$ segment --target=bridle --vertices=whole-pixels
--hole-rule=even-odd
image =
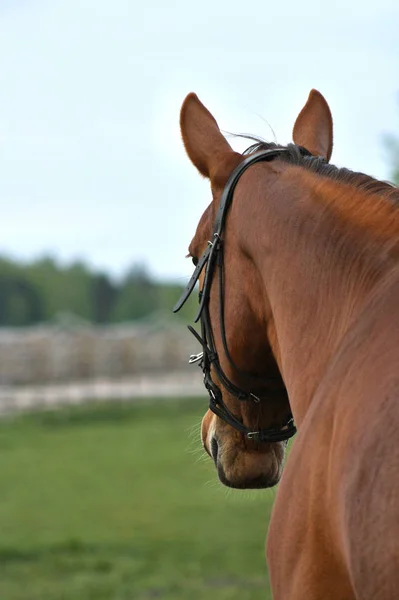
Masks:
[[[212,365],[223,387],[233,396],[242,401],[250,400],[259,403],[261,399],[250,391],[245,391],[234,384],[227,376],[222,369],[215,344],[209,309],[210,291],[216,265],[219,271],[219,307],[221,336],[224,352],[230,364],[236,372],[243,374],[244,372],[236,366],[229,352],[227,344],[224,317],[224,276],[223,243],[222,235],[228,210],[232,202],[235,188],[240,177],[251,165],[264,161],[269,161],[288,152],[288,148],[278,147],[262,151],[250,156],[242,161],[231,174],[223,191],[217,213],[212,236],[206,249],[199,260],[193,273],[183,293],[173,309],[174,314],[180,310],[191,294],[204,268],[205,270],[203,286],[199,294],[199,306],[195,321],[201,320],[201,336],[191,325],[187,327],[201,345],[203,350],[199,354],[190,356],[189,364],[199,362],[204,375],[204,384],[209,394],[210,400],[209,409],[234,428],[244,434],[247,439],[259,442],[279,442],[289,440],[297,431],[291,414],[283,425],[279,428],[267,428],[254,431],[248,428],[230,412],[223,400],[221,390],[211,378],[211,365]],[[270,384],[282,383],[280,378],[262,379],[262,384]],[[311,155],[305,148],[297,147],[302,155]],[[287,391],[283,384],[283,392],[287,400]]]

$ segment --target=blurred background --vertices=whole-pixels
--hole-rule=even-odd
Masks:
[[[218,484],[211,462],[202,456],[198,427],[207,405],[198,369],[188,369],[187,355],[196,348],[184,325],[192,319],[195,301],[174,317],[170,311],[193,268],[185,256],[198,220],[209,200],[208,186],[185,157],[178,125],[180,107],[187,93],[194,90],[212,113],[236,150],[249,145],[228,133],[250,133],[283,143],[290,141],[293,124],[312,87],[320,90],[329,102],[334,120],[333,163],[399,183],[398,3],[393,0],[324,3],[209,2],[198,5],[180,1],[143,3],[125,0],[0,0],[0,530],[0,598],[5,600],[82,599],[262,599],[270,597],[263,545],[275,491],[229,492]]]

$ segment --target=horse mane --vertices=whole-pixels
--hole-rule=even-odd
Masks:
[[[284,148],[288,151],[277,158],[290,164],[303,167],[312,172],[324,176],[333,180],[348,183],[362,190],[366,193],[387,197],[394,203],[399,205],[399,188],[396,186],[386,181],[381,181],[363,173],[359,172],[355,172],[346,168],[339,168],[334,165],[329,164],[324,158],[320,157],[303,155],[297,145],[291,144],[284,146],[271,142],[267,142],[260,138],[249,135],[239,135],[239,137],[252,140],[255,142],[242,153],[245,155],[250,155],[263,150]]]

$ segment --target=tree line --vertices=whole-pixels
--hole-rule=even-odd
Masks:
[[[76,262],[67,266],[61,266],[53,258],[45,258],[26,264],[7,258],[0,258],[0,326],[24,326],[54,320],[61,314],[66,313],[93,323],[113,323],[145,319],[155,313],[160,312],[172,315],[172,308],[184,287],[174,283],[160,283],[155,281],[142,265],[134,265],[119,282],[115,281],[105,272],[97,272],[82,262]],[[176,318],[191,319],[196,307],[192,303]]]

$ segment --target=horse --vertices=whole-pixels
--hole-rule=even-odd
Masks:
[[[255,488],[273,486],[280,480],[268,533],[266,552],[274,600],[392,600],[399,597],[399,448],[394,442],[399,426],[399,235],[398,188],[363,174],[329,165],[333,144],[333,128],[330,108],[320,92],[312,90],[293,127],[293,144],[281,146],[256,140],[243,155],[232,150],[213,117],[193,92],[184,100],[180,118],[181,134],[188,157],[201,175],[209,179],[213,198],[201,218],[188,250],[196,269],[175,310],[179,310],[199,280],[200,298],[197,320],[201,320],[201,331],[191,328],[203,350],[190,361],[200,363],[211,404],[201,424],[203,447],[214,460],[221,483],[234,488]],[[283,472],[286,443],[298,428],[297,433]]]

